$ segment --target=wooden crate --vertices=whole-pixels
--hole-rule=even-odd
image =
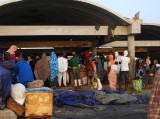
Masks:
[[[14,112],[15,112],[15,114],[19,116],[23,116],[23,115],[25,111],[25,107],[16,102],[12,97],[9,97],[8,101],[7,99],[7,108],[10,109]]]
[[[31,117],[34,116],[32,117],[36,116],[35,117],[39,116],[37,117],[43,116],[41,117],[46,116],[52,116],[53,114],[53,96],[52,92],[28,92],[30,93],[26,93],[26,99],[25,106],[26,108],[25,117]]]

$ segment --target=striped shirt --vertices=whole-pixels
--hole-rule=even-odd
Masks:
[[[156,75],[155,75],[153,84],[150,98],[148,110],[148,119],[160,119],[160,67],[156,73]]]

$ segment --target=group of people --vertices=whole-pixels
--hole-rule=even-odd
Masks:
[[[3,109],[5,106],[7,99],[10,94],[11,90],[11,84],[21,83],[22,84],[27,87],[27,83],[30,82],[32,82],[34,80],[33,75],[31,69],[29,65],[26,61],[25,59],[25,55],[23,53],[19,53],[17,54],[18,58],[17,60],[16,57],[15,52],[17,51],[17,47],[14,45],[12,45],[9,50],[8,50],[2,55],[1,53],[1,57],[0,75],[0,109]]]
[[[128,52],[126,49],[123,54],[123,56],[119,56],[118,52],[115,52],[115,59],[113,55],[114,54],[110,54],[108,57],[109,61],[108,63],[108,67],[107,69],[108,75],[109,85],[112,90],[116,90],[117,89],[121,90],[122,86],[121,88],[124,79],[125,83],[125,90],[129,89],[128,88],[129,80],[129,68],[130,58],[128,56]]]
[[[128,81],[128,73],[129,69],[128,66],[130,59],[126,56],[129,54],[126,54],[120,58],[117,51],[114,59],[114,54],[110,54],[108,57],[108,63],[106,71],[104,70],[105,68],[104,63],[107,59],[102,56],[102,55],[98,57],[94,54],[90,52],[84,52],[84,57],[78,56],[76,52],[75,51],[71,52],[73,57],[68,61],[67,57],[66,59],[64,55],[64,53],[60,53],[58,57],[57,56],[54,52],[50,52],[50,59],[48,59],[46,53],[43,53],[39,59],[35,61],[33,57],[30,57],[28,61],[27,62],[28,56],[24,54],[26,53],[21,52],[17,52],[18,48],[14,45],[12,45],[9,50],[3,53],[0,58],[1,62],[0,61],[1,68],[0,72],[1,76],[2,79],[3,77],[6,82],[7,83],[3,82],[2,83],[3,79],[1,81],[2,90],[4,86],[4,93],[9,92],[5,95],[9,95],[10,89],[11,88],[6,88],[6,85],[9,85],[19,83],[23,84],[26,88],[28,87],[28,83],[33,81],[36,80],[41,80],[43,81],[45,86],[49,87],[56,88],[57,83],[59,87],[61,87],[63,81],[63,86],[67,86],[67,83],[71,83],[71,79],[73,81],[73,85],[76,86],[86,85],[93,84],[93,89],[97,89],[101,90],[102,88],[101,82],[100,79],[103,79],[103,76],[107,70],[109,85],[112,90],[116,90],[117,88],[117,80],[120,69],[121,67],[121,74],[122,74],[120,79],[124,78],[126,83],[126,87],[127,89]],[[120,86],[118,87],[121,87],[121,82],[122,80],[119,81]],[[9,91],[5,91],[5,89],[7,90]],[[1,99],[5,99],[5,96],[4,98]],[[127,53],[127,51],[124,52]]]
[[[5,106],[7,99],[11,92],[11,90],[13,86],[12,84],[20,84],[27,88],[28,87],[28,83],[32,82],[35,80],[34,75],[35,74],[36,79],[39,80],[43,80],[44,82],[45,83],[48,78],[50,80],[48,80],[50,84],[54,84],[54,80],[57,76],[59,71],[58,70],[58,63],[56,54],[53,52],[51,53],[51,57],[49,62],[48,63],[47,57],[45,53],[43,53],[40,59],[40,60],[37,61],[35,65],[34,72],[33,71],[30,65],[27,61],[28,57],[25,53],[21,52],[17,52],[18,48],[14,45],[12,45],[9,50],[6,51],[2,54],[1,52],[0,63],[0,109],[3,109]]]
[[[100,55],[99,57],[94,54],[90,52],[84,52],[83,58],[82,56],[78,56],[76,52],[75,51],[71,52],[73,57],[68,61],[68,59],[66,58],[64,53],[60,53],[58,56],[53,52],[50,53],[50,59],[48,59],[46,53],[43,53],[39,59],[35,61],[32,55],[27,62],[28,57],[25,53],[16,51],[19,49],[14,45],[12,45],[9,50],[8,50],[1,55],[0,60],[0,69],[1,67],[0,74],[2,79],[0,81],[1,91],[2,89],[5,94],[1,95],[1,102],[5,102],[6,99],[6,95],[9,95],[11,88],[11,84],[21,83],[22,84],[27,88],[28,87],[28,83],[32,82],[35,80],[41,80],[44,82],[44,86],[55,88],[57,87],[57,83],[59,87],[61,87],[63,81],[63,86],[67,86],[67,82],[68,83],[73,81],[73,86],[90,85],[95,85],[91,88],[102,90],[101,80],[106,71],[107,71],[109,84],[112,90],[116,90],[117,88],[117,80],[119,76],[118,75],[121,68],[120,78],[119,82],[119,87],[121,87],[122,78],[124,78],[126,83],[126,89],[128,84],[129,79],[128,74],[129,69],[128,65],[130,60],[127,56],[129,52],[125,51],[126,54],[120,58],[117,51],[115,57],[112,53],[108,56],[107,60],[104,56]],[[104,63],[106,59],[108,62],[107,68],[105,68]]]
[[[21,83],[26,87],[27,87],[28,82],[32,82],[34,79],[39,80],[43,80],[45,86],[56,87],[58,83],[59,88],[60,87],[61,87],[63,81],[63,86],[67,86],[67,83],[72,82],[71,80],[73,80],[74,84],[74,86],[78,86],[88,84],[95,82],[98,82],[98,79],[105,79],[102,77],[106,74],[107,74],[107,78],[109,82],[109,85],[112,90],[121,89],[121,86],[124,79],[125,81],[125,90],[127,90],[129,81],[129,67],[130,59],[128,56],[128,51],[126,50],[124,51],[123,56],[119,56],[118,52],[112,53],[114,52],[110,52],[110,53],[106,58],[102,55],[96,56],[94,53],[90,52],[85,52],[84,51],[83,56],[78,56],[76,52],[75,51],[71,52],[73,57],[68,61],[68,59],[66,58],[64,53],[60,53],[57,59],[57,55],[53,52],[51,52],[50,57],[50,59],[48,59],[46,53],[43,53],[40,58],[41,59],[35,60],[32,55],[29,58],[28,62],[26,61],[28,58],[24,53],[16,53],[18,58],[19,59],[16,59],[15,52],[17,51],[17,47],[13,45],[10,49],[3,54],[3,63],[1,63],[2,67],[9,70],[11,78],[11,82],[14,84],[17,83]],[[150,61],[149,59],[146,59],[147,68],[149,67]],[[107,65],[103,64],[107,63]]]
[[[64,53],[60,53],[58,57],[54,52],[50,52],[50,59],[48,59],[46,53],[43,53],[39,60],[33,61],[34,59],[30,57],[29,61],[27,62],[28,57],[22,52],[18,53],[17,50],[18,50],[16,46],[12,45],[9,50],[3,53],[4,54],[0,53],[0,109],[4,108],[8,97],[11,91],[11,84],[15,84],[20,83],[27,87],[29,82],[36,80],[42,80],[45,86],[49,86],[55,88],[57,85],[61,87],[63,81],[63,86],[67,86],[67,84],[73,80],[73,86],[78,86],[90,84],[94,86],[91,87],[94,89],[102,90],[101,79],[104,79],[104,74],[107,74],[107,77],[109,84],[111,90],[121,89],[122,83],[124,79],[125,83],[125,90],[127,90],[129,82],[129,67],[130,59],[128,56],[128,52],[126,49],[123,53],[123,56],[119,56],[118,52],[113,53],[111,52],[106,58],[102,55],[97,56],[90,52],[84,52],[82,56],[78,56],[74,50],[72,53],[72,58],[68,61]],[[160,72],[160,68],[155,75],[155,79],[153,85],[151,97],[149,105],[148,115],[149,119],[153,117],[158,119],[159,113],[159,102],[158,104],[160,87],[159,88],[160,80],[159,82]],[[136,66],[138,70],[136,71],[141,73],[140,69],[142,70],[144,65],[147,72],[150,68],[151,61],[149,57],[147,57],[146,61],[139,59],[137,61]],[[104,64],[107,63],[107,65]],[[139,76],[141,75],[136,75]]]
[[[128,56],[128,52],[126,49],[123,56],[119,56],[118,52],[113,53],[112,51],[106,58],[102,55],[97,56],[94,54],[90,52],[84,52],[84,57],[77,57],[75,52],[72,53],[73,57],[69,62],[70,65],[73,73],[74,85],[75,86],[77,86],[77,82],[78,80],[78,85],[93,84],[97,84],[97,86],[92,86],[97,88],[95,89],[102,89],[101,84],[101,80],[106,80],[108,80],[111,91],[112,90],[120,89],[121,91],[121,86],[124,79],[125,81],[125,90],[127,90],[129,81],[129,67],[130,59]],[[108,78],[104,79],[104,77],[105,74],[106,76]],[[108,65],[103,65],[106,63]]]

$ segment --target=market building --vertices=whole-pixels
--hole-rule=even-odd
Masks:
[[[123,17],[112,11],[98,4],[93,3],[87,0],[23,0],[10,0],[0,3],[0,49],[7,49],[13,44],[17,45],[21,49],[32,49],[37,47],[40,48],[45,48],[48,52],[54,48],[55,52],[70,52],[74,50],[80,51],[91,50],[95,53],[100,52],[107,52],[111,50],[114,51],[122,52],[126,49],[128,49],[131,60],[130,67],[133,67],[135,63],[135,53],[142,53],[146,55],[147,53],[152,56],[156,53],[160,54],[159,50],[160,40],[160,26],[153,24],[147,24],[143,23],[143,20],[139,18],[139,13],[135,14],[131,19]],[[134,79],[134,73],[136,69],[132,68],[130,75],[130,79]],[[32,50],[32,52],[41,52],[41,50]],[[112,49],[108,48],[107,47],[112,47]],[[51,48],[48,51],[47,48]],[[105,49],[100,47],[105,47]]]

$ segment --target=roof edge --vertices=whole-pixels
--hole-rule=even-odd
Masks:
[[[87,3],[94,6],[101,8],[111,13],[112,14],[113,14],[121,19],[129,24],[131,24],[131,22],[129,20],[122,16],[111,10],[104,6],[94,2],[90,0],[74,0],[72,1],[77,1]],[[0,6],[1,6],[12,3],[22,1],[24,0],[6,0],[2,2],[0,2]]]
[[[142,25],[151,25],[156,26],[160,26],[160,24],[156,23],[142,23]]]
[[[74,1],[79,1],[87,3],[98,7],[110,12],[111,13],[115,15],[129,24],[131,24],[131,22],[123,16],[122,16],[110,9],[98,3],[94,2],[90,0],[76,0]]]

